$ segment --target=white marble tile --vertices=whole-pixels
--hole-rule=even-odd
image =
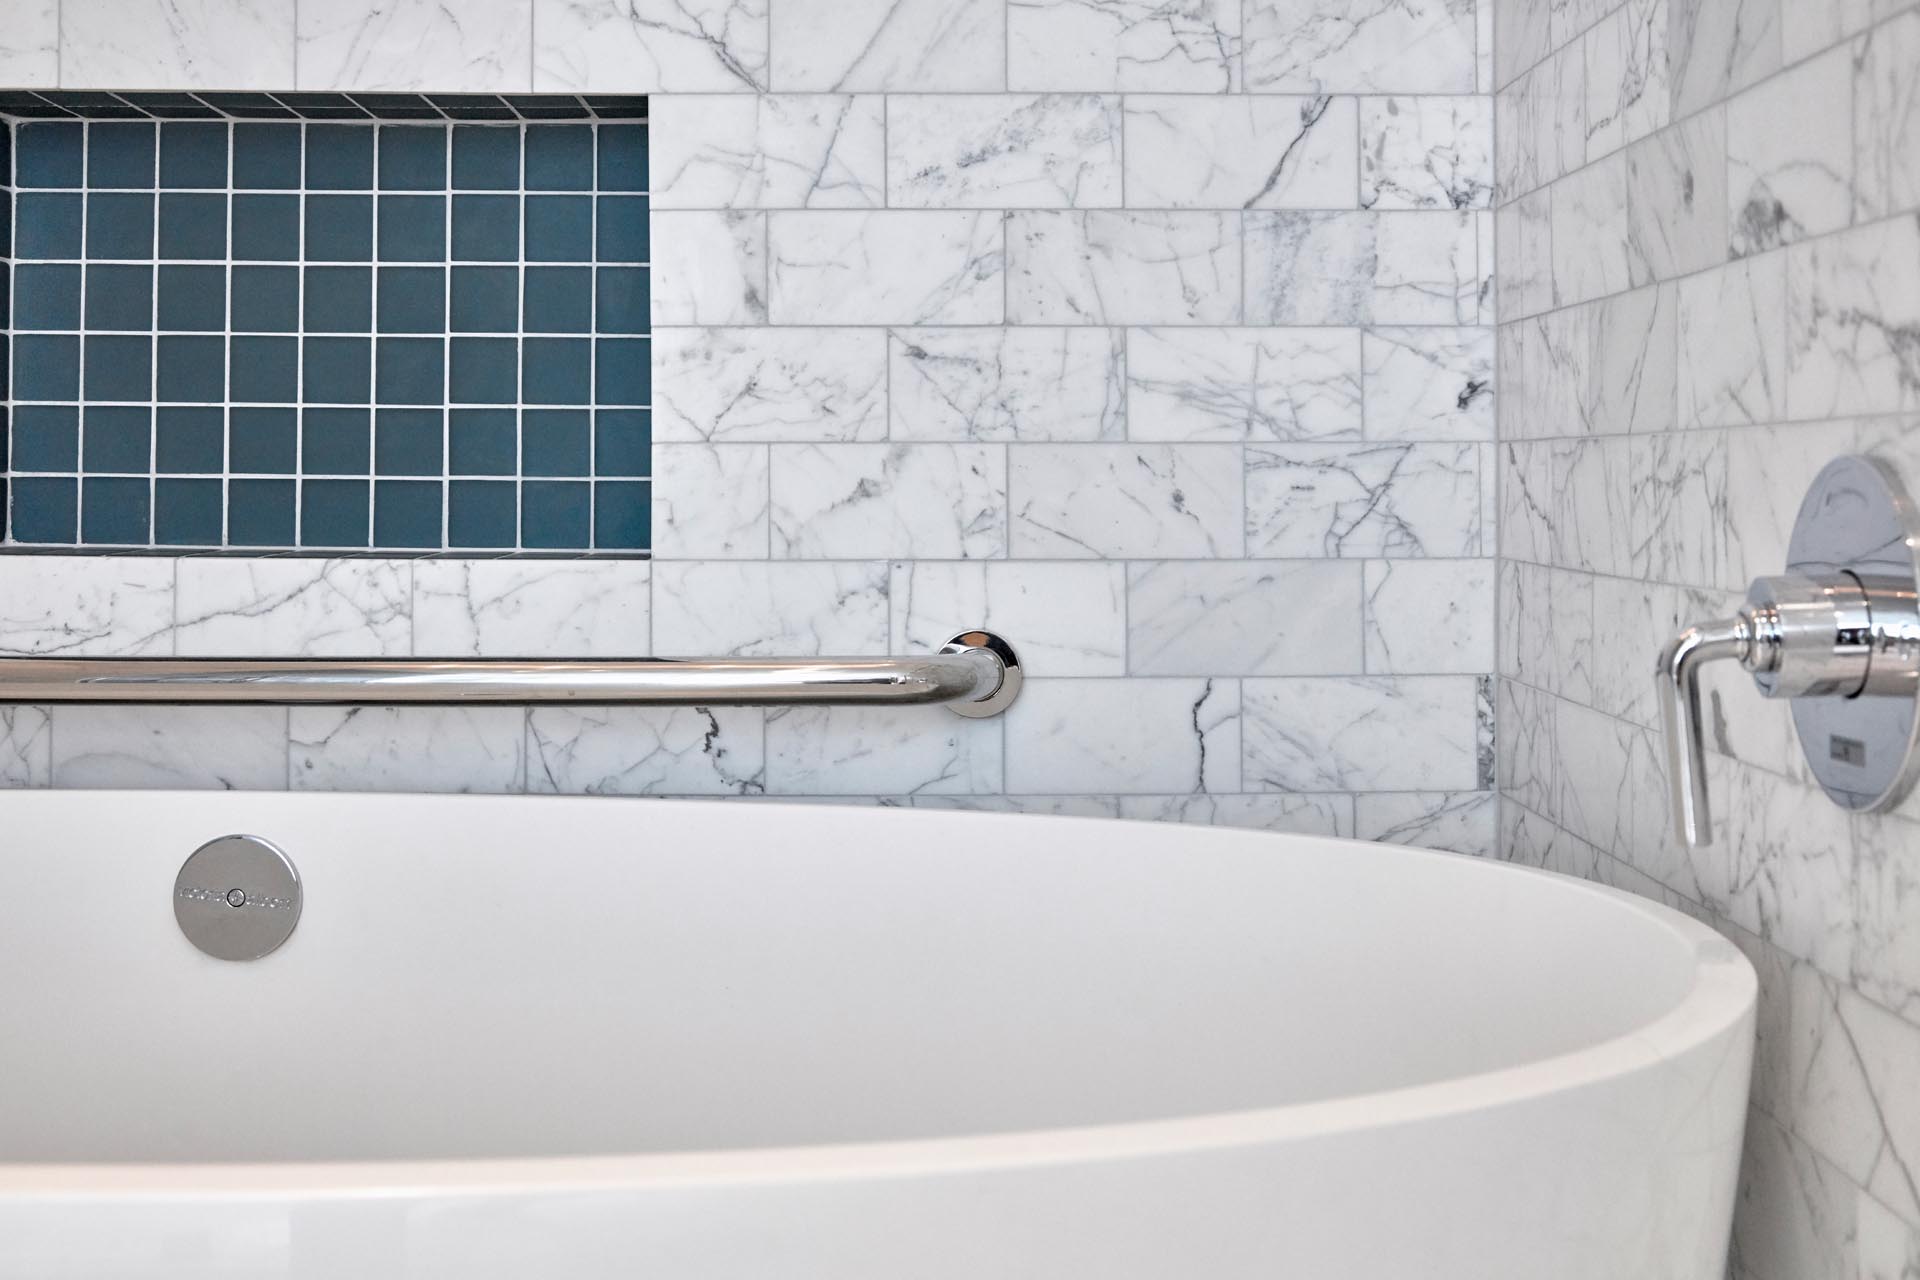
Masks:
[[[1246,501],[1249,555],[1268,558],[1477,556],[1482,553],[1480,461],[1473,444],[1264,445],[1247,449]]]
[[[1494,174],[1494,112],[1490,96],[1442,96],[1438,97],[1368,97],[1360,100],[1360,206],[1371,209],[1491,209]]]
[[[1809,0],[1669,0],[1668,52],[1672,90],[1672,118],[1679,119],[1767,76],[1782,66],[1780,15],[1782,5],[1801,4]]]
[[[292,790],[402,792],[509,793],[526,789],[525,709],[518,707],[301,707],[290,708],[288,732],[290,743],[288,781]]]
[[[1849,48],[1841,47],[1785,72],[1730,100],[1726,107],[1729,242],[1734,256],[1745,256],[1847,226],[1854,216],[1853,161],[1852,59]]]
[[[1851,886],[1856,865],[1847,814],[1813,789],[1783,784],[1776,775],[1727,761],[1716,768],[1717,804],[1728,900],[1708,903],[1737,923],[1829,973],[1849,973],[1854,930]]]
[[[1013,793],[1165,793],[1238,791],[1240,775],[1240,687],[1234,680],[1131,677],[1124,680],[1031,680],[1006,716],[1006,789]]]
[[[1920,405],[1920,222],[1908,215],[1793,247],[1786,253],[1786,410],[1794,418],[1904,411]]]
[[[1633,795],[1630,765],[1633,745],[1641,736],[1640,729],[1568,700],[1557,700],[1555,707],[1556,722],[1555,741],[1563,763],[1556,776],[1558,788],[1553,808],[1557,821],[1576,836],[1606,853],[1623,854],[1633,847]]]
[[[1812,477],[1834,457],[1857,451],[1883,452],[1879,442],[1866,438],[1853,422],[1804,422],[1727,433],[1726,448],[1729,492],[1740,496],[1728,507],[1725,531],[1728,542],[1728,587],[1742,587],[1754,577],[1779,573],[1789,561],[1789,542],[1796,513]],[[1904,434],[1902,423],[1894,431]]]
[[[653,428],[656,442],[876,441],[886,435],[887,336],[879,329],[733,328],[656,330],[652,336]]]
[[[1353,836],[1353,798],[1343,795],[1290,795],[1285,793],[1216,795],[1201,793],[1161,796],[1120,796],[1118,816],[1130,820],[1157,821],[1226,826],[1313,836],[1348,837]]]
[[[764,712],[757,708],[719,707],[540,707],[527,712],[528,790],[538,793],[613,795],[751,795],[765,791]]]
[[[650,565],[637,561],[422,559],[412,565],[412,653],[424,657],[624,658],[648,652],[650,621]]]
[[[889,335],[889,391],[890,433],[894,439],[1052,442],[1117,440],[1125,434],[1127,407],[1123,386],[1128,341],[1121,330],[1098,328],[978,327],[898,330]]]
[[[1005,449],[997,444],[804,444],[771,446],[771,554],[785,559],[843,559],[885,557],[978,559],[1005,556],[1007,541],[1007,482]]]
[[[1578,408],[1587,431],[1600,434],[1623,432],[1645,433],[1669,430],[1676,426],[1679,369],[1677,355],[1678,287],[1671,284],[1614,295],[1594,307],[1585,360],[1576,351],[1573,366],[1587,365],[1587,380]]]
[[[1627,152],[1629,271],[1634,284],[1671,279],[1724,263],[1729,254],[1728,232],[1725,110],[1716,106],[1632,145]]]
[[[1545,311],[1553,307],[1551,189],[1543,188],[1502,207],[1496,216],[1501,269],[1497,278],[1499,311],[1502,318],[1510,321]]]
[[[1477,680],[1470,677],[1320,677],[1245,680],[1245,781],[1248,789],[1310,792],[1385,790],[1467,791],[1479,788]]]
[[[970,796],[930,794],[918,794],[883,803],[896,803],[903,807],[957,811],[1030,814],[1046,816],[1116,818],[1120,816],[1118,798],[1109,796],[1016,796],[987,794]]]
[[[1596,709],[1651,729],[1658,721],[1654,684],[1647,674],[1649,647],[1660,643],[1679,630],[1680,593],[1672,587],[1602,576],[1590,579],[1593,636],[1590,647],[1590,699]],[[1552,615],[1538,620],[1542,630],[1555,630]]]
[[[651,214],[650,310],[653,326],[764,324],[767,320],[767,214],[738,211],[655,211]]]
[[[1006,20],[1004,0],[778,0],[773,6],[773,89],[784,91],[886,92],[991,92],[1006,89]]]
[[[1232,324],[1240,321],[1241,229],[1237,214],[1204,212],[1086,211],[1082,212],[1014,212],[1006,219],[1008,256],[1007,319],[1012,324]]]
[[[652,451],[653,489],[651,554],[657,559],[762,559],[770,553],[770,465],[768,445],[654,443]]]
[[[1857,818],[1854,829],[1856,866],[1852,908],[1857,928],[1851,968],[1857,986],[1870,998],[1909,1021],[1920,1026],[1920,890],[1920,825],[1899,816],[1876,816]]]
[[[1860,1275],[1852,1241],[1858,1193],[1844,1176],[1756,1107],[1749,1112],[1731,1249],[1741,1280],[1796,1280],[1800,1277]]]
[[[1781,25],[1783,60],[1789,66],[1911,6],[1914,0],[1794,0],[1782,6]]]
[[[1003,320],[1005,255],[1000,215],[986,212],[886,211],[882,212],[784,212],[772,214],[769,231],[770,319],[777,324],[999,324]]]
[[[534,0],[533,88],[537,92],[642,93],[757,92],[768,88],[768,0]]]
[[[52,728],[52,784],[61,788],[278,790],[287,786],[287,708],[273,707],[65,706],[55,709]]]
[[[1920,63],[1920,14],[1908,13],[1873,30],[1854,46],[1855,79],[1853,86],[1853,162],[1857,219],[1865,221],[1920,206],[1920,96],[1913,92],[1913,68]]]
[[[1786,406],[1787,360],[1785,326],[1780,323],[1787,310],[1786,257],[1775,253],[1721,267],[1680,281],[1677,320],[1679,349],[1678,414],[1682,426],[1720,426],[1777,420]]]
[[[285,90],[295,84],[295,0],[149,0],[131,5],[124,0],[62,0],[60,7],[60,84],[70,89],[217,90]]]
[[[766,787],[772,795],[989,794],[1005,791],[1001,729],[997,720],[972,720],[949,714],[928,714],[928,708],[802,707],[772,709],[766,718]],[[1031,696],[1031,683],[1021,697]]]
[[[650,198],[655,209],[877,208],[885,204],[885,99],[878,96],[811,95],[663,94],[649,102]]]
[[[344,560],[184,558],[178,561],[176,652],[181,656],[407,656],[412,644],[412,561],[365,559]]]
[[[27,89],[53,88],[57,83],[59,68],[59,0],[17,0],[9,6],[5,28],[0,30],[0,81],[14,88]]]
[[[1203,441],[1359,439],[1362,431],[1361,340],[1358,330],[1335,328],[1260,329],[1254,328],[1140,328],[1129,332],[1126,361],[1128,437],[1137,440]]]
[[[898,654],[934,652],[964,630],[987,629],[1013,640],[1027,676],[1119,676],[1126,672],[1126,566],[1111,562],[901,561],[890,567],[891,651]]]
[[[295,86],[302,91],[434,91],[446,93],[528,93],[532,91],[533,0],[463,0],[457,7],[433,0],[332,0],[297,7]]]
[[[1362,839],[1482,856],[1493,856],[1496,845],[1496,794],[1490,791],[1364,793],[1355,797],[1356,815],[1355,837]]]
[[[662,562],[653,565],[654,652],[663,656],[685,657],[880,654],[887,652],[888,614],[887,564],[880,562],[840,563],[802,562]]]
[[[1728,512],[1734,502],[1727,488],[1726,432],[1685,432],[1636,437],[1630,442],[1630,559],[1622,564],[1616,547],[1611,559],[1596,557],[1591,567],[1601,572],[1626,572],[1655,580],[1698,586],[1714,586],[1728,582]],[[1603,517],[1596,502],[1580,515],[1587,528],[1600,528]],[[1608,510],[1617,512],[1612,492],[1608,494]]]
[[[1306,96],[1133,95],[1125,99],[1126,204],[1143,209],[1220,209],[1243,208],[1337,209],[1354,208],[1359,179],[1359,109],[1352,97]]]
[[[1399,212],[1252,212],[1245,215],[1247,322],[1265,325],[1456,324],[1477,322],[1480,281],[1476,230],[1472,213],[1441,211]]]
[[[1535,0],[1491,0],[1484,7],[1492,8],[1494,71],[1495,87],[1503,87],[1547,56],[1553,47],[1549,5]]]
[[[1666,51],[1668,35],[1667,0],[1630,0],[1589,29],[1581,42],[1585,61],[1585,159],[1596,160],[1665,126],[1671,117],[1671,98]]]
[[[1243,550],[1241,453],[1236,445],[1010,445],[1009,449],[1009,490],[1013,512],[1011,554],[1026,558],[1237,558]]]
[[[1441,94],[1474,92],[1476,78],[1474,0],[1402,0],[1386,6],[1369,0],[1248,0],[1246,7],[1246,82],[1249,90],[1275,92],[1380,92]]]
[[[1492,671],[1494,655],[1494,576],[1492,560],[1368,561],[1365,565],[1365,671],[1375,674],[1477,674]]]
[[[51,716],[48,708],[25,706],[0,706],[0,788],[11,789],[48,787],[51,783]]]
[[[1039,95],[943,95],[899,94],[887,98],[886,188],[888,203],[895,208],[1095,208],[1120,206],[1122,193],[1121,104],[1116,96],[1059,93]]]
[[[1491,328],[1383,328],[1366,331],[1363,342],[1366,436],[1378,440],[1491,440],[1494,436],[1494,388],[1495,338]]]
[[[1131,673],[1151,675],[1304,675],[1357,673],[1363,669],[1361,646],[1362,585],[1360,565],[1329,562],[1201,562],[1137,562],[1128,567],[1128,656]]]
[[[1545,0],[1549,10],[1549,26],[1552,43],[1557,46],[1575,40],[1615,7],[1619,0]]]
[[[1191,93],[1224,93],[1241,88],[1241,5],[1235,0],[1008,0],[1009,88],[1018,90]]]
[[[1579,303],[1621,292],[1632,285],[1627,244],[1628,227],[1626,157],[1618,153],[1558,181],[1551,187],[1554,298],[1559,305]]]
[[[97,656],[168,656],[173,650],[175,561],[141,557],[0,555],[0,652],[14,655]]]
[[[1511,809],[1524,805],[1538,814],[1552,806],[1556,781],[1557,762],[1553,737],[1555,725],[1551,697],[1526,685],[1503,679],[1499,684],[1498,780],[1501,793]]]

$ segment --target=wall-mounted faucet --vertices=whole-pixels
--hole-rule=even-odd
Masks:
[[[1677,834],[1691,848],[1710,844],[1712,831],[1699,686],[1700,669],[1711,660],[1737,659],[1766,697],[1789,697],[1801,744],[1815,779],[1838,805],[1861,811],[1891,807],[1911,789],[1920,760],[1914,742],[1920,718],[1920,519],[1896,476],[1876,459],[1848,455],[1829,464],[1816,477],[1799,512],[1788,551],[1788,573],[1754,580],[1745,607],[1728,619],[1689,626],[1663,648],[1656,673],[1667,744],[1669,782]]]

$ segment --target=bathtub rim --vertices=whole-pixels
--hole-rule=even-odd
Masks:
[[[1669,930],[1692,956],[1692,983],[1674,1006],[1641,1026],[1574,1050],[1470,1075],[1310,1102],[1176,1117],[980,1134],[782,1147],[744,1147],[692,1152],[333,1161],[161,1163],[8,1163],[0,1159],[0,1196],[13,1203],[156,1202],[211,1198],[251,1201],[403,1194],[477,1196],[705,1189],[952,1175],[1231,1150],[1491,1111],[1658,1068],[1732,1034],[1755,1017],[1759,977],[1740,948],[1702,922],[1652,899],[1598,882],[1495,858],[1350,838],[1167,823],[1184,836],[1238,843],[1284,840],[1341,845],[1412,861],[1447,861],[1466,874],[1532,876],[1552,881],[1561,891],[1596,894]],[[477,803],[578,801],[638,803],[704,812],[725,799],[346,792],[254,792],[249,798]],[[1007,813],[942,808],[934,812],[974,824],[1099,824],[1127,820],[1093,816]],[[48,789],[12,792],[12,800],[82,794],[102,802],[205,795],[178,791]],[[844,807],[891,822],[926,815],[927,811],[851,804]],[[832,805],[754,801],[751,808],[814,812]]]

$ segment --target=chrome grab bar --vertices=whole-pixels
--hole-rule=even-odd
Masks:
[[[665,659],[584,661],[512,659],[207,658],[203,659],[18,657],[0,659],[0,704],[118,703],[392,705],[398,704],[649,705],[891,705],[942,704],[971,719],[998,715],[1017,697],[1022,678],[1017,655],[1002,638],[978,629],[957,635],[936,654],[896,657]]]

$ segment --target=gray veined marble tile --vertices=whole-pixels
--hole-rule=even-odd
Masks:
[[[1871,31],[1853,46],[1854,73],[1853,134],[1856,217],[1861,220],[1883,217],[1920,206],[1920,95],[1914,92],[1914,67],[1920,64],[1920,14],[1908,13]]]
[[[1362,339],[1366,437],[1377,440],[1493,440],[1495,415],[1495,337],[1491,328],[1413,328],[1368,329]]]
[[[407,656],[412,650],[412,561],[365,559],[344,560],[185,558],[178,562],[176,597],[177,628],[175,645],[178,656],[284,655]]]
[[[1126,98],[1126,204],[1140,208],[1278,208],[1341,209],[1356,205],[1358,150],[1358,103],[1351,97],[1307,96],[1133,96]]]
[[[1050,816],[1116,818],[1120,816],[1118,798],[1110,796],[943,795],[923,793],[894,800],[882,800],[883,804],[893,803],[913,808],[976,812],[1032,814]]]
[[[1472,93],[1476,87],[1475,0],[1403,0],[1386,6],[1370,0],[1249,0],[1246,9],[1246,86],[1254,92],[1317,92]]]
[[[1678,383],[1679,420],[1682,426],[1720,426],[1776,420],[1786,407],[1787,356],[1785,328],[1780,319],[1787,314],[1787,257],[1774,253],[1720,267],[1680,281],[1678,304],[1679,378]]]
[[[1088,94],[1000,95],[934,95],[898,94],[887,99],[887,200],[895,208],[1091,208],[1119,206],[1122,197],[1121,106],[1117,97]]]
[[[1007,319],[1012,324],[1232,324],[1240,322],[1241,217],[1234,213],[1117,211],[1052,212],[1022,211],[1007,215],[1008,256]]]
[[[883,562],[662,561],[653,565],[653,611],[654,651],[661,656],[692,657],[882,654],[888,651],[888,566]]]
[[[1237,0],[1009,0],[1007,17],[1009,45],[1008,87],[1017,90],[1192,93],[1224,93],[1241,88],[1241,6]]]
[[[993,794],[1005,791],[1001,726],[998,720],[972,720],[950,714],[928,715],[925,707],[882,708],[797,706],[770,710],[766,720],[766,778],[769,795]],[[1034,686],[1030,683],[1022,697],[1029,698]]]
[[[1554,305],[1552,263],[1552,189],[1544,187],[1502,207],[1496,216],[1501,260],[1497,283],[1500,318],[1510,321],[1548,310]]]
[[[906,211],[836,212],[783,212],[769,215],[770,319],[777,324],[998,324],[1003,322],[1005,254],[1001,215],[985,212]]]
[[[619,795],[750,795],[765,792],[764,713],[758,708],[714,707],[541,707],[528,711],[528,790],[537,793]]]
[[[57,84],[59,65],[59,0],[20,0],[9,7],[8,20],[0,34],[0,79],[11,86],[24,89],[52,88]]]
[[[1588,355],[1574,354],[1573,364],[1587,366],[1587,382],[1578,409],[1588,431],[1598,434],[1625,432],[1644,433],[1670,430],[1677,425],[1677,366],[1678,287],[1669,284],[1614,295],[1595,305],[1588,330]]]
[[[51,718],[49,708],[24,706],[0,707],[0,789],[41,788],[51,785]]]
[[[747,211],[654,211],[651,216],[650,310],[654,326],[693,325],[764,324],[767,320],[767,214]]]
[[[1485,96],[1369,97],[1360,101],[1361,183],[1360,206],[1371,209],[1483,209],[1492,207],[1494,172],[1494,114],[1492,98]]]
[[[637,561],[423,559],[413,563],[413,652],[416,656],[495,657],[614,658],[641,656],[647,651],[650,631],[650,565]]]
[[[1347,674],[1360,672],[1361,565],[1326,562],[1201,562],[1137,562],[1128,567],[1128,648],[1129,670],[1135,675],[1292,675]]]
[[[1355,836],[1360,839],[1491,857],[1496,850],[1496,793],[1489,791],[1458,792],[1404,792],[1364,793],[1355,797],[1356,815]]]
[[[1631,283],[1627,237],[1628,222],[1626,161],[1624,156],[1618,153],[1557,181],[1551,188],[1554,301],[1563,306],[1592,300],[1625,290]]]
[[[1126,363],[1128,436],[1136,440],[1206,441],[1359,439],[1361,432],[1361,339],[1358,331],[1338,328],[1261,329],[1172,327],[1135,329],[1129,332]]]
[[[963,561],[901,561],[891,565],[891,652],[903,654],[934,652],[963,630],[986,628],[1009,638],[1015,643],[1027,677],[1070,676],[1117,676],[1126,674],[1126,565],[1111,562]]]
[[[1237,558],[1244,549],[1241,448],[1233,445],[1009,445],[1009,490],[1012,502],[1011,554],[1024,558]]]
[[[1629,271],[1634,284],[1671,279],[1723,263],[1728,257],[1728,233],[1725,109],[1716,106],[1634,144],[1627,151]]]
[[[169,656],[173,651],[175,560],[139,557],[11,555],[0,557],[0,652],[14,655],[95,656]]]
[[[655,559],[762,559],[770,553],[770,472],[769,445],[752,445],[655,443],[652,452],[653,495],[651,552]]]
[[[52,744],[52,783],[62,788],[276,790],[286,787],[288,709],[279,707],[65,706],[54,709]]]
[[[1495,5],[1487,0],[1481,0],[1476,5],[1475,20],[1476,34],[1476,87],[1478,92],[1491,96],[1496,88],[1495,49]]]
[[[1364,614],[1365,670],[1373,675],[1478,674],[1492,671],[1494,655],[1494,564],[1493,560],[1367,561],[1364,567]]]
[[[1265,558],[1468,557],[1482,554],[1481,479],[1478,447],[1470,444],[1261,445],[1246,449],[1248,554]]]
[[[1910,215],[1797,245],[1786,251],[1786,409],[1793,419],[1905,411],[1920,405],[1920,218]]]
[[[771,535],[773,556],[788,559],[838,559],[884,557],[975,559],[1005,556],[1007,544],[1007,482],[1005,449],[994,444],[881,444],[777,445],[772,447]]]
[[[1782,65],[1780,15],[1782,4],[1802,4],[1808,0],[1669,0],[1668,49],[1672,90],[1672,118],[1679,119],[1764,78]]]
[[[947,329],[902,329],[889,334],[890,433],[894,439],[1055,442],[1117,440],[1125,434],[1126,407],[1123,382],[1127,342],[1122,330],[1099,328],[975,327]]]
[[[1841,46],[1731,99],[1726,106],[1729,242],[1734,256],[1744,256],[1847,226],[1853,217],[1853,69],[1850,49]]]
[[[1865,994],[1914,1025],[1920,1025],[1920,879],[1920,825],[1901,817],[1874,815],[1856,818],[1854,825],[1856,864],[1853,910],[1857,928],[1852,971],[1857,985]]]
[[[871,328],[828,329],[740,327],[703,329],[658,329],[652,336],[653,429],[655,441],[733,443],[781,441],[878,440],[886,435],[887,356],[885,332]]]
[[[1789,66],[1877,23],[1913,7],[1914,0],[1805,0],[1782,5],[1782,33],[1783,61]]]
[[[1670,120],[1671,91],[1668,79],[1668,0],[1630,0],[1591,28],[1584,36],[1586,160],[1595,160],[1658,130]]]
[[[1007,26],[1004,0],[778,0],[772,10],[773,88],[783,91],[806,90],[846,92],[992,92],[1006,89]]]
[[[1189,793],[1180,795],[1120,797],[1118,816],[1130,820],[1180,822],[1333,837],[1353,836],[1353,798],[1346,795],[1236,794],[1222,795]]]
[[[295,86],[304,91],[403,91],[428,87],[443,92],[532,92],[531,49],[533,30],[533,0],[463,0],[458,6],[432,3],[380,3],[375,0],[331,0],[298,7]]]
[[[1248,323],[1271,325],[1457,324],[1478,322],[1481,280],[1474,214],[1462,211],[1377,212],[1254,212],[1245,213]]]
[[[758,92],[768,88],[768,0],[534,0],[534,91],[539,92],[638,93]]]
[[[1629,447],[1631,501],[1629,533],[1632,558],[1623,566],[1617,554],[1610,558],[1595,557],[1591,567],[1600,572],[1630,572],[1637,576],[1692,586],[1736,586],[1729,578],[1727,531],[1733,502],[1727,488],[1727,432],[1680,432],[1631,438]],[[1583,515],[1588,528],[1600,523],[1597,506]]]
[[[59,66],[62,86],[78,89],[211,90],[284,90],[295,83],[295,0],[173,0],[129,5],[123,0],[62,0],[59,17],[60,35]]]
[[[1488,6],[1492,9],[1494,72],[1495,88],[1504,88],[1518,76],[1545,58],[1553,47],[1549,5],[1543,3],[1509,2],[1505,0],[1495,0]]]
[[[1240,789],[1241,690],[1238,680],[1131,677],[1124,680],[1031,680],[1006,718],[1006,782],[1008,792],[1144,794],[1235,792]]]
[[[293,790],[406,792],[511,793],[526,789],[525,708],[513,707],[333,707],[303,706],[289,709],[289,784]]]
[[[649,102],[650,198],[654,209],[878,208],[885,204],[885,100],[878,96],[810,95],[665,94]]]
[[[1303,791],[1466,791],[1482,789],[1477,749],[1479,681],[1471,676],[1437,677],[1307,677],[1244,680],[1244,782],[1250,790]]]

